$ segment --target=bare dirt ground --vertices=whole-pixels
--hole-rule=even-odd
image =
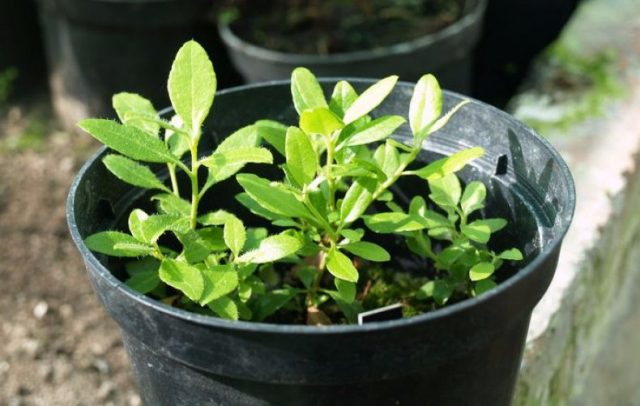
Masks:
[[[42,96],[25,111],[19,107],[5,108],[0,117],[0,405],[140,405],[117,326],[103,311],[92,291],[81,260],[68,234],[65,216],[65,200],[72,177],[82,163],[97,147],[85,136],[68,134],[58,131],[49,111],[46,96]]]

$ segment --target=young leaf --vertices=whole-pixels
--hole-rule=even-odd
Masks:
[[[461,197],[461,186],[459,180],[455,174],[448,174],[441,178],[429,180],[429,185],[431,193],[429,196],[434,203],[444,208],[451,207],[456,207]]]
[[[364,235],[364,230],[362,229],[358,229],[354,230],[350,229],[344,229],[340,231],[341,235],[349,240],[349,243],[352,243],[360,241]]]
[[[170,129],[165,129],[165,141],[171,153],[178,158],[181,158],[184,154],[190,150],[190,141],[188,136],[182,132],[176,132]],[[181,118],[177,115],[173,115],[170,121],[171,125],[177,128],[183,128],[184,124]]]
[[[466,187],[462,196],[460,203],[462,209],[466,216],[474,211],[480,209],[484,207],[484,203],[486,196],[486,188],[483,183],[476,181],[471,181]]]
[[[454,154],[447,158],[442,168],[444,174],[454,173],[460,170],[470,162],[484,155],[484,149],[480,147],[473,147],[458,152]]]
[[[434,133],[444,127],[458,110],[468,103],[469,103],[469,100],[464,100],[459,103],[453,108],[449,111],[443,116],[438,119],[429,129],[428,134]]]
[[[340,297],[340,299],[347,303],[351,303],[355,300],[356,296],[356,284],[354,283],[337,278],[333,280],[336,287]]]
[[[159,209],[162,213],[169,214],[175,214],[185,216],[190,216],[190,203],[171,193],[162,193],[164,194],[159,194],[152,197],[151,200],[155,200],[158,201]]]
[[[142,243],[129,234],[115,231],[105,231],[93,234],[85,239],[85,243],[90,250],[111,256],[120,257],[137,257],[152,254],[153,248]]]
[[[296,197],[292,192],[279,187],[275,186],[269,181],[252,174],[240,174],[235,177],[247,194],[255,201],[271,212],[288,217],[310,217],[306,207]]]
[[[353,88],[348,82],[341,80],[335,86],[330,100],[329,107],[335,114],[342,118],[345,112],[353,103],[357,99],[358,95]]]
[[[239,310],[237,304],[233,300],[226,296],[223,296],[219,298],[208,303],[208,307],[220,317],[223,318],[233,320],[238,320],[239,316]]]
[[[256,264],[272,262],[293,255],[304,246],[304,242],[302,239],[283,233],[269,237],[268,237],[261,241],[257,249],[247,252],[238,258],[237,261],[241,263],[256,263]]]
[[[286,134],[286,155],[287,167],[296,182],[300,185],[304,185],[310,183],[315,176],[318,168],[318,157],[309,139],[307,134],[295,127],[289,127]]]
[[[351,134],[349,138],[344,141],[345,145],[350,146],[363,145],[382,140],[390,136],[399,127],[407,120],[400,116],[384,116],[370,122],[358,130]]]
[[[149,162],[166,163],[177,163],[177,158],[168,150],[163,141],[137,128],[123,125],[111,120],[101,119],[86,119],[78,123],[79,127],[110,148],[124,155],[136,160]]]
[[[158,272],[154,271],[155,272],[145,272],[134,275],[127,279],[125,283],[127,286],[137,291],[142,294],[145,294],[152,291],[157,288],[161,281]]]
[[[475,283],[474,286],[473,292],[474,296],[478,296],[496,287],[497,285],[493,280],[489,279],[484,279]]]
[[[306,68],[299,67],[293,71],[291,79],[291,91],[295,108],[299,115],[305,111],[323,107],[328,107],[322,90],[315,76]]]
[[[463,225],[461,228],[462,233],[467,237],[472,240],[483,244],[488,242],[490,238],[491,234],[491,230],[489,226],[485,224],[480,223],[476,221],[466,225]]]
[[[360,241],[352,243],[341,247],[344,249],[355,255],[367,260],[377,262],[385,262],[390,260],[390,254],[382,247],[376,244],[369,242]]]
[[[246,241],[246,232],[243,224],[241,220],[234,216],[231,216],[226,222],[224,226],[224,239],[225,243],[229,248],[235,256],[238,256],[244,245]]]
[[[272,120],[259,120],[253,125],[255,125],[259,136],[266,141],[278,151],[283,156],[285,156],[285,141],[287,126]]]
[[[137,94],[121,92],[113,96],[112,100],[112,104],[120,121],[124,124],[135,127],[153,136],[157,136],[160,128],[159,124],[150,120],[146,120],[138,118],[130,118],[134,112],[137,115],[154,117],[158,114],[151,102]]]
[[[368,228],[377,233],[397,233],[420,230],[427,228],[428,224],[422,217],[415,215],[398,212],[386,212],[364,217],[364,221]]]
[[[210,179],[208,182],[218,183],[230,177],[238,172],[248,163],[273,163],[273,158],[270,152],[266,148],[248,147],[244,147],[236,149],[220,152],[217,151],[210,156],[201,160],[202,164],[210,169]]]
[[[200,299],[199,303],[203,306],[232,292],[238,287],[238,274],[232,265],[228,264],[209,267],[202,270],[204,285],[203,295]]]
[[[330,110],[326,107],[322,107],[311,110],[306,110],[300,114],[300,118],[299,125],[302,130],[308,134],[320,134],[326,136],[330,136],[334,131],[342,129],[344,125],[340,119]]]
[[[334,248],[329,251],[327,255],[327,260],[326,264],[327,268],[332,275],[337,278],[354,283],[358,281],[358,272],[349,258],[337,249]]]
[[[494,264],[487,262],[482,262],[473,266],[469,271],[469,278],[473,281],[478,281],[486,279],[490,277],[494,273],[495,269]]]
[[[149,218],[149,215],[141,209],[134,209],[130,214],[128,220],[128,224],[129,230],[134,238],[141,242],[150,243],[148,240],[147,242],[142,229],[142,223]]]
[[[438,82],[433,75],[428,74],[421,77],[415,86],[413,95],[410,104],[409,114],[410,124],[414,137],[419,143],[427,135],[430,127],[441,114],[442,110],[442,92]]]
[[[378,164],[382,170],[387,176],[391,176],[398,170],[400,163],[400,157],[397,149],[388,140],[385,144],[378,147],[374,154],[374,159]]]
[[[283,215],[277,214],[270,211],[266,209],[261,205],[259,204],[246,193],[239,193],[234,198],[254,214],[272,221],[280,220],[285,218]]]
[[[269,316],[288,303],[296,295],[296,291],[292,289],[278,289],[280,290],[275,290],[259,297],[255,304],[254,316],[257,321],[262,321]]]
[[[506,250],[499,254],[498,257],[502,259],[507,260],[519,261],[523,259],[523,255],[521,251],[515,248],[511,248],[513,249]]]
[[[103,160],[103,162],[109,171],[113,173],[118,178],[125,182],[135,186],[147,189],[158,189],[170,192],[170,191],[155,175],[149,168],[123,156],[112,154],[108,154]]]
[[[191,130],[199,130],[210,110],[216,92],[217,82],[213,66],[205,50],[196,41],[189,41],[180,48],[175,58],[169,75],[168,84],[169,97],[176,112]]]
[[[488,227],[492,233],[499,231],[504,228],[507,224],[507,220],[500,218],[491,218],[487,219],[483,219],[474,221],[472,224],[484,225]]]
[[[189,264],[168,258],[162,260],[159,271],[160,279],[167,284],[181,291],[190,299],[197,302],[200,298],[204,290],[204,281],[201,271],[197,268]]]
[[[372,202],[377,182],[368,178],[359,178],[350,187],[345,195],[344,199],[340,208],[340,217],[342,224],[348,224],[358,219],[366,210]]]
[[[221,153],[233,151],[237,149],[258,147],[260,143],[260,138],[259,131],[256,124],[252,124],[241,128],[225,138],[217,147],[214,153]]]
[[[364,91],[345,112],[343,120],[345,124],[349,124],[366,115],[378,106],[387,97],[394,87],[398,79],[398,76],[389,76],[379,81]]]
[[[234,215],[224,210],[218,210],[216,211],[207,213],[198,217],[198,223],[207,226],[216,226],[223,225],[229,220],[236,217]]]

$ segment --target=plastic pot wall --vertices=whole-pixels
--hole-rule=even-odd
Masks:
[[[356,77],[379,78],[394,74],[400,76],[401,80],[416,81],[425,73],[434,73],[445,88],[467,93],[470,89],[473,50],[481,34],[483,17],[487,0],[465,0],[464,16],[456,22],[440,31],[425,36],[418,39],[372,50],[367,50],[327,55],[283,53],[264,48],[247,42],[234,33],[232,25],[219,24],[220,36],[228,48],[229,54],[236,68],[247,81],[251,83],[289,78],[293,69],[300,66],[307,67],[320,77]]]
[[[206,0],[38,0],[43,28],[49,68],[49,79],[55,110],[66,128],[75,128],[76,121],[89,116],[112,117],[111,95],[124,90],[143,94],[159,106],[168,104],[166,93],[166,79],[176,51],[182,43],[195,37],[198,31],[202,29],[202,18],[212,3]],[[209,37],[215,37],[214,32],[208,32]]]
[[[91,253],[83,243],[83,237],[112,226],[126,217],[141,193],[112,177],[100,161],[105,149],[87,162],[73,183],[68,202],[68,219],[71,233],[85,261],[92,284],[108,312],[120,326],[145,404],[160,405],[228,404],[239,405],[351,405],[355,404],[396,405],[509,405],[517,375],[532,309],[546,290],[554,274],[562,240],[571,220],[575,199],[573,183],[566,165],[548,143],[505,113],[480,102],[472,101],[442,130],[428,139],[422,159],[428,160],[471,146],[483,146],[487,154],[460,173],[463,180],[482,180],[488,187],[487,215],[508,218],[510,226],[499,233],[494,249],[518,246],[527,256],[523,268],[487,294],[429,313],[406,319],[358,326],[349,325],[322,327],[235,322],[193,314],[168,306],[130,290],[116,276],[119,270],[110,266],[108,258]],[[211,143],[258,119],[268,118],[295,123],[295,112],[291,104],[288,83],[247,86],[218,93],[205,133]],[[401,83],[376,114],[406,114],[413,86]],[[233,208],[233,196],[240,189],[233,179],[226,182],[203,203],[208,208]],[[397,195],[426,194],[426,185],[408,183]],[[462,97],[446,92],[445,107],[449,108]],[[372,82],[353,81],[359,91]],[[335,82],[322,82],[328,92]],[[409,132],[403,126],[398,137]]]

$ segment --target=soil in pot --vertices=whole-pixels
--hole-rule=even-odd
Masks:
[[[231,2],[231,12],[239,17],[232,25],[232,29],[241,37],[247,41],[275,51],[302,54],[325,54],[342,53],[379,48],[416,39],[440,30],[454,22],[461,17],[465,0],[442,0],[432,1],[422,0],[406,2],[388,1],[313,1],[303,2],[292,0],[278,0],[271,2],[259,2],[239,1]]]

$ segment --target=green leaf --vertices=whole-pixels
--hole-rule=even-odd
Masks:
[[[190,299],[197,302],[200,298],[204,290],[204,281],[201,271],[197,268],[189,264],[168,258],[162,260],[159,271],[160,280],[184,293]]]
[[[454,287],[445,280],[437,280],[434,282],[433,293],[433,298],[437,304],[442,305],[446,304],[454,290]]]
[[[446,208],[449,207],[455,207],[457,206],[461,196],[461,186],[459,180],[455,174],[448,174],[441,178],[429,180],[429,185],[431,193],[429,196],[431,200],[439,206]]]
[[[190,142],[189,137],[185,134],[181,132],[176,132],[167,128],[165,131],[165,141],[168,146],[171,153],[176,157],[181,158],[184,154],[190,150]],[[173,115],[170,121],[171,125],[177,128],[182,128],[184,124],[181,118],[177,115]]]
[[[430,128],[428,132],[430,134],[435,132],[439,130],[446,125],[457,111],[469,102],[469,100],[464,100],[459,103],[453,108],[449,111],[443,116],[438,119]]]
[[[497,285],[493,280],[489,279],[484,279],[479,281],[474,284],[474,288],[473,290],[474,296],[478,296],[485,293],[490,290],[496,287]]]
[[[475,241],[483,244],[488,242],[490,238],[491,234],[491,230],[488,225],[476,222],[474,222],[469,224],[461,226],[461,230],[464,235],[473,241]]]
[[[110,120],[102,119],[86,119],[78,123],[79,127],[110,148],[124,155],[136,160],[149,162],[168,163],[177,163],[178,159],[168,150],[163,141],[137,128],[123,125]]]
[[[478,281],[486,279],[490,277],[494,273],[495,269],[494,264],[487,262],[482,262],[473,266],[469,271],[469,278],[473,281]]]
[[[225,138],[217,147],[214,152],[219,153],[231,152],[237,149],[246,148],[254,148],[260,146],[260,131],[257,124],[253,124],[241,128]]]
[[[149,167],[142,165],[128,158],[119,155],[109,154],[103,160],[103,162],[109,171],[113,173],[117,177],[128,184],[147,189],[159,189],[169,192],[169,190],[155,175],[150,169]]]
[[[257,321],[262,321],[288,303],[296,295],[296,291],[292,289],[281,289],[279,290],[275,290],[259,297],[255,304],[254,317]]]
[[[289,217],[308,217],[310,216],[305,206],[297,198],[293,193],[283,188],[279,187],[268,180],[252,174],[240,174],[235,177],[247,194],[255,201],[266,209],[274,213]]]
[[[315,267],[300,267],[298,270],[298,276],[299,278],[307,289],[310,289],[312,286],[318,271]]]
[[[420,230],[427,228],[429,224],[421,217],[416,215],[399,212],[386,212],[364,217],[364,221],[368,228],[377,233],[396,233]]]
[[[340,218],[342,224],[348,224],[358,219],[367,209],[373,200],[373,196],[377,183],[376,181],[368,178],[360,178],[353,183],[347,191],[340,208]]]
[[[327,268],[332,275],[337,278],[354,283],[358,281],[358,272],[349,258],[337,249],[331,249],[327,255],[327,260],[326,264]]]
[[[258,134],[279,152],[283,156],[285,156],[285,141],[287,126],[272,120],[258,120],[255,124]]]
[[[484,208],[484,203],[486,196],[486,188],[482,182],[472,181],[466,186],[460,202],[460,205],[465,215],[468,215],[474,211],[480,209]]]
[[[157,113],[151,102],[140,95],[122,92],[113,96],[112,100],[112,104],[121,122],[129,126],[135,127],[153,136],[157,136],[160,129],[159,123],[139,118],[131,118],[133,112],[135,115],[157,117]]]
[[[343,117],[346,110],[354,103],[358,96],[354,89],[348,82],[341,80],[335,86],[330,100],[329,107],[334,113],[340,117]]]
[[[149,215],[141,209],[134,209],[130,214],[128,218],[128,224],[129,230],[135,239],[142,242],[149,243],[146,239],[143,232],[142,227],[143,222],[148,219]]]
[[[230,219],[235,217],[234,215],[224,210],[219,210],[207,213],[198,217],[198,222],[203,225],[208,226],[214,226],[223,225]]]
[[[296,182],[300,185],[309,184],[315,177],[318,166],[318,157],[315,150],[312,145],[307,134],[295,127],[289,127],[286,134],[286,155],[287,167]]]
[[[236,200],[239,202],[254,214],[272,221],[280,220],[286,218],[281,215],[274,213],[266,209],[259,204],[246,193],[240,193],[235,196]]]
[[[442,92],[439,83],[433,75],[428,74],[421,77],[415,86],[413,95],[410,103],[409,116],[410,124],[415,141],[421,142],[428,133],[431,126],[438,118],[442,112]]]
[[[520,250],[516,248],[511,248],[513,249],[506,250],[499,254],[498,257],[502,259],[507,260],[519,261],[523,259],[523,255],[521,251]]]
[[[216,152],[210,156],[201,160],[202,164],[210,169],[210,175],[208,181],[214,184],[222,181],[232,176],[242,169],[247,163],[273,163],[273,158],[270,152],[266,148],[248,147],[241,148],[220,152]]]
[[[183,252],[182,254],[187,261],[192,264],[200,262],[209,256],[213,252],[226,250],[226,246],[224,242],[222,229],[214,227],[210,227],[197,230],[190,230],[185,233],[176,232],[175,234],[183,246]]]
[[[506,220],[501,218],[490,218],[488,219],[483,219],[473,222],[473,224],[480,224],[485,225],[489,228],[492,233],[499,231],[505,227],[508,224]]]
[[[261,241],[257,249],[245,253],[236,260],[239,262],[258,263],[264,263],[273,262],[286,257],[293,255],[304,246],[304,242],[302,239],[286,234],[283,233],[268,237]]]
[[[341,235],[349,240],[349,243],[352,243],[360,241],[364,235],[364,230],[362,229],[358,229],[354,230],[350,229],[344,229],[340,231]]]
[[[213,66],[205,50],[196,42],[192,40],[187,42],[181,47],[176,56],[169,75],[168,84],[169,97],[176,112],[191,130],[199,130],[208,114],[213,102],[217,86],[217,81]]]
[[[367,260],[377,262],[385,262],[390,260],[390,254],[382,247],[376,244],[369,242],[360,241],[352,243],[341,247],[344,249],[355,255]]]
[[[447,158],[441,170],[446,174],[453,173],[458,171],[465,167],[468,163],[484,155],[484,149],[480,147],[475,147],[463,150],[456,153]]]
[[[349,124],[366,115],[382,103],[382,102],[389,94],[393,89],[398,79],[398,76],[389,76],[379,81],[364,91],[353,103],[346,111],[344,115],[344,123]]]
[[[308,134],[320,134],[326,136],[330,136],[333,132],[341,129],[344,127],[344,123],[330,110],[326,107],[322,107],[311,110],[306,110],[300,114],[300,118],[299,125],[302,130]]]
[[[138,273],[132,276],[126,280],[125,284],[134,290],[135,290],[142,294],[145,294],[150,292],[157,288],[161,281],[157,270],[152,272],[144,272]]]
[[[203,295],[200,299],[199,303],[203,306],[232,292],[238,287],[238,274],[232,265],[228,264],[209,267],[202,270],[204,285]]]
[[[241,220],[234,216],[231,216],[227,221],[224,226],[224,239],[225,243],[229,248],[233,252],[234,256],[238,256],[244,245],[246,241],[246,233],[244,225]]]
[[[134,276],[141,273],[147,273],[152,272],[157,273],[160,265],[160,261],[150,256],[146,256],[136,260],[125,263],[125,269],[129,276]]]
[[[323,107],[328,107],[322,90],[315,76],[306,68],[299,67],[293,71],[291,79],[291,91],[295,108],[299,115],[305,111]]]
[[[84,242],[90,250],[111,256],[120,257],[137,257],[152,254],[153,248],[142,243],[132,236],[125,233],[114,231],[105,231],[96,233],[86,238]]]
[[[351,134],[349,138],[344,141],[347,146],[363,145],[382,140],[392,135],[395,130],[407,121],[402,116],[383,116],[368,123],[360,129]]]
[[[340,297],[340,299],[347,303],[353,303],[356,297],[356,284],[354,283],[337,278],[333,280],[336,287]]]
[[[152,197],[151,200],[158,201],[159,209],[162,212],[168,214],[176,214],[186,216],[190,216],[191,204],[185,200],[178,197],[171,193],[165,193],[163,194],[159,194]]]
[[[237,304],[233,300],[226,296],[223,296],[219,298],[208,303],[208,307],[220,317],[226,319],[235,320],[239,320],[239,312]]]
[[[388,140],[385,144],[378,147],[374,154],[374,159],[378,164],[382,170],[388,177],[393,175],[398,169],[400,165],[400,157],[397,149]]]

